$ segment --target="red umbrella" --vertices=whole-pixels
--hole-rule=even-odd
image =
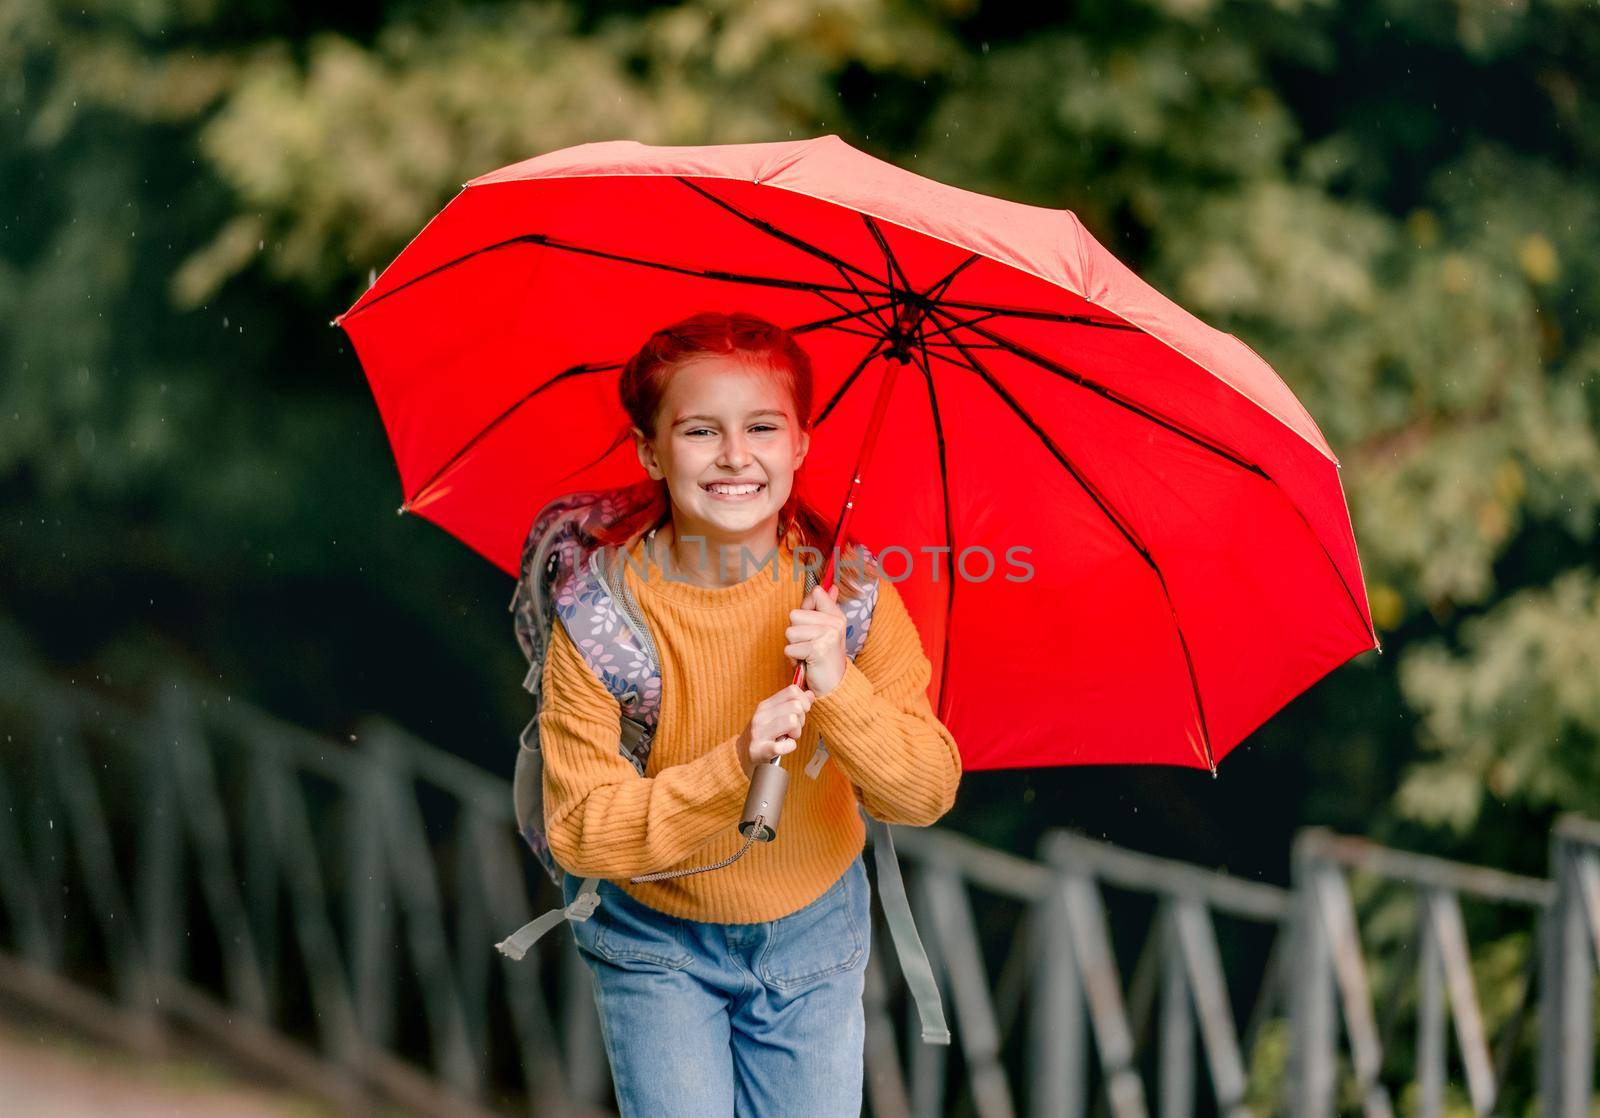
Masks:
[[[1148,286],[1097,242],[1070,211],[1027,206],[938,184],[825,136],[803,141],[697,147],[601,142],[555,151],[471,180],[342,317],[384,418],[409,510],[431,520],[513,575],[532,516],[559,493],[627,484],[642,476],[630,444],[606,451],[626,422],[615,392],[619,367],[656,328],[703,309],[748,310],[795,331],[814,360],[818,406],[800,492],[823,513],[841,508],[863,445],[872,445],[854,503],[853,535],[879,554],[918,625],[934,669],[929,698],[962,747],[965,770],[1115,761],[1209,768],[1294,696],[1350,657],[1377,646],[1336,460],[1316,424],[1271,368],[1239,339],[1205,325]]]

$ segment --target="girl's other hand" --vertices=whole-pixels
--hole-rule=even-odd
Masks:
[[[836,584],[825,592],[819,584],[808,594],[801,607],[790,612],[790,624],[785,632],[785,653],[793,662],[805,661],[805,682],[819,696],[827,695],[843,678],[847,661],[845,635],[848,621],[836,601],[839,588]]]
[[[758,703],[749,723],[738,740],[739,759],[747,778],[753,775],[755,765],[765,763],[794,750],[807,713],[815,697],[815,693],[792,684]]]

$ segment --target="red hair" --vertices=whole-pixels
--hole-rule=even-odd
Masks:
[[[650,438],[655,438],[657,416],[670,379],[686,362],[705,355],[728,355],[744,359],[755,374],[771,374],[788,389],[802,431],[810,431],[813,390],[812,364],[809,356],[787,330],[753,314],[705,311],[656,330],[623,367],[619,380],[619,399],[632,424]],[[815,548],[825,562],[835,525],[799,497],[798,477],[778,517],[778,536],[792,551],[802,547]],[[600,542],[626,551],[650,529],[659,527],[671,519],[671,503],[666,479],[660,479],[649,502],[612,524],[600,528],[594,533]],[[834,576],[844,597],[853,597],[860,589],[860,556],[854,541],[840,541]],[[613,448],[631,437],[624,431]]]

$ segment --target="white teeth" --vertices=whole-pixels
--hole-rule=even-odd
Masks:
[[[711,492],[728,495],[743,495],[757,492],[762,486],[758,484],[749,484],[736,486],[717,484],[713,484],[706,487]]]

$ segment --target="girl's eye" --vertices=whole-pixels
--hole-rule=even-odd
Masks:
[[[768,424],[758,424],[751,427],[751,431],[765,431],[778,429],[774,425]],[[704,433],[713,433],[708,429],[703,427],[688,430],[684,433],[689,436],[695,436]]]

